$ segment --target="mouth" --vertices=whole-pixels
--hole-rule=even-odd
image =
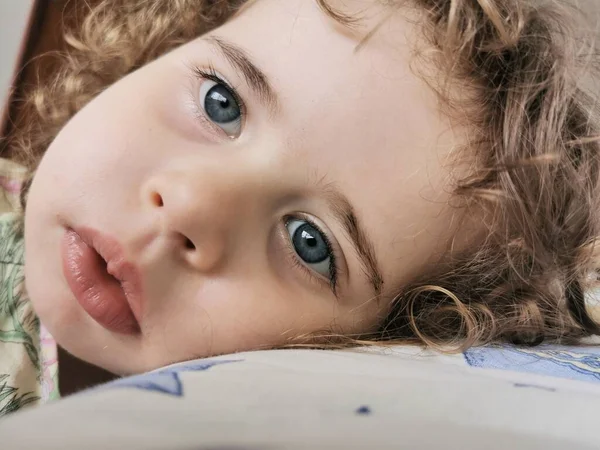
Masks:
[[[61,250],[63,273],[70,289],[80,305],[92,319],[109,331],[128,335],[139,334],[141,330],[142,287],[140,272],[134,264],[126,260],[121,246],[116,240],[93,229],[82,228],[76,230],[67,228],[62,240]]]

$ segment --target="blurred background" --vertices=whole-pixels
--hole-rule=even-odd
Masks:
[[[16,68],[16,64],[22,52],[22,45],[24,41],[24,35],[29,25],[31,16],[34,9],[35,0],[0,0],[0,110],[5,107],[9,90]]]

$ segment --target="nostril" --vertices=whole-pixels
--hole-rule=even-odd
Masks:
[[[157,192],[153,192],[151,195],[151,201],[154,206],[158,207],[162,207],[164,206],[164,202],[162,196]]]
[[[190,239],[186,238],[185,241],[185,248],[189,250],[195,250],[196,248],[194,244]]]

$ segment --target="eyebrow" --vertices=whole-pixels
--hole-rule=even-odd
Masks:
[[[368,235],[362,227],[353,207],[345,195],[340,192],[332,183],[325,184],[320,181],[319,185],[324,194],[330,208],[333,212],[337,220],[341,223],[353,246],[360,260],[363,272],[377,295],[381,294],[384,282],[377,260],[373,244]]]
[[[215,47],[219,52],[243,77],[246,83],[254,92],[259,99],[269,110],[272,116],[277,114],[279,107],[279,102],[278,97],[267,75],[253,62],[251,57],[246,51],[235,44],[220,37],[215,36],[211,36],[204,39],[209,43]]]

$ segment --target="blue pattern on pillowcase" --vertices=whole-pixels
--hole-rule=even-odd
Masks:
[[[179,374],[186,372],[197,372],[206,371],[215,366],[242,361],[243,360],[217,360],[211,361],[197,360],[143,374],[120,379],[107,384],[100,388],[132,388],[155,392],[177,397],[182,397],[184,394],[184,387]]]
[[[507,370],[572,379],[582,381],[600,382],[600,348],[564,346],[542,346],[529,348],[508,346],[493,346],[470,349],[464,353],[465,360],[470,366],[483,368]]]

